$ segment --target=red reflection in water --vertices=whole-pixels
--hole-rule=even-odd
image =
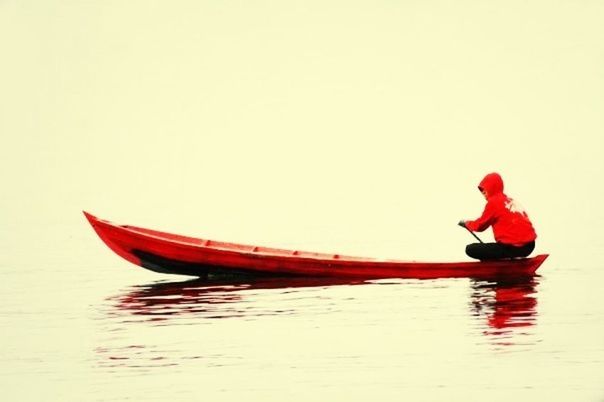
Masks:
[[[282,294],[295,293],[295,288],[316,288],[340,285],[357,285],[369,283],[365,281],[336,280],[321,278],[262,278],[241,280],[193,280],[181,282],[161,282],[132,288],[128,291],[109,299],[113,306],[109,314],[119,321],[111,331],[126,328],[122,325],[142,321],[153,326],[172,325],[166,321],[176,319],[176,325],[198,324],[208,319],[249,318],[299,313],[290,303],[248,303],[249,299],[255,299],[250,290],[280,289]],[[531,342],[530,337],[521,339],[516,336],[526,334],[527,329],[535,325],[537,316],[536,287],[538,283],[537,277],[512,280],[470,280],[470,303],[472,313],[478,320],[485,336],[498,347],[506,348],[515,344]],[[183,360],[196,359],[212,359],[219,355],[190,355],[150,344],[146,345],[124,345],[99,347],[95,350],[100,359],[99,366],[111,371],[125,368],[146,371],[161,367],[179,365]],[[384,286],[401,286],[423,284],[430,288],[442,282],[431,280],[407,280],[403,282],[379,283]],[[304,293],[292,297],[315,298],[317,293]],[[332,308],[330,303],[325,303],[325,310]],[[221,361],[227,357],[220,356]]]
[[[356,285],[368,282],[361,280],[354,281],[319,278],[261,278],[242,281],[226,280],[204,280],[198,279],[181,282],[163,282],[137,287],[125,294],[112,298],[118,310],[136,316],[146,316],[145,321],[155,321],[159,323],[173,316],[192,314],[204,318],[230,318],[275,315],[293,313],[278,305],[264,305],[257,307],[244,302],[248,295],[243,291],[269,289],[283,289],[286,293],[288,288],[321,287],[340,285]],[[472,315],[482,318],[486,328],[484,334],[497,336],[509,334],[516,328],[527,328],[535,325],[537,316],[536,287],[538,283],[538,276],[513,279],[480,280],[470,279]]]
[[[472,281],[472,306],[474,314],[481,317],[485,317],[488,328],[484,333],[488,335],[503,335],[511,333],[516,328],[525,328],[536,325],[537,311],[536,287],[538,284],[538,277],[528,277],[512,280],[508,279],[491,281]]]
[[[113,298],[119,310],[128,312],[133,315],[156,316],[148,320],[164,320],[173,315],[180,315],[188,313],[199,314],[206,318],[231,318],[236,317],[270,315],[287,313],[278,306],[274,306],[273,310],[264,310],[258,311],[246,310],[246,305],[242,302],[245,298],[244,290],[282,289],[312,287],[321,287],[339,285],[352,285],[366,283],[361,280],[340,280],[320,278],[260,278],[262,279],[234,280],[215,280],[197,279],[181,282],[159,283],[138,287],[126,294]],[[230,309],[229,305],[235,306]]]

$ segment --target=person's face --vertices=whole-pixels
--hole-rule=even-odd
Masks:
[[[483,195],[485,199],[488,199],[488,196],[486,190],[482,189],[480,189],[480,190]]]

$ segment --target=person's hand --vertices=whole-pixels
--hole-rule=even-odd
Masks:
[[[459,226],[466,228],[466,221],[464,220],[460,220],[458,223]]]

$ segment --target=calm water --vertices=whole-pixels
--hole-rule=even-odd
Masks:
[[[294,280],[269,280],[211,283],[150,273],[118,260],[81,221],[79,227],[50,227],[43,239],[27,249],[25,235],[6,244],[11,256],[3,262],[1,320],[3,344],[0,371],[4,392],[20,400],[203,400],[224,401],[253,400],[364,400],[377,396],[382,400],[519,400],[602,401],[604,397],[604,306],[601,301],[602,259],[594,247],[591,260],[571,264],[572,254],[553,255],[541,269],[542,276],[515,282],[492,282],[464,279],[339,282]]]

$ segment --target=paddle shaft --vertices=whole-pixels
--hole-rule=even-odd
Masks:
[[[474,236],[480,243],[483,243],[483,241],[472,231],[466,227],[464,226],[465,229],[469,231],[468,232]]]

